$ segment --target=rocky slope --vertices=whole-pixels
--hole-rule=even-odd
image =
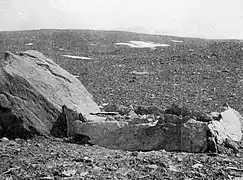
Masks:
[[[181,38],[165,36],[156,36],[124,32],[85,31],[73,30],[41,30],[39,31],[5,32],[0,32],[0,51],[18,52],[30,49],[36,49],[52,59],[58,64],[72,74],[78,76],[98,104],[109,103],[128,105],[132,104],[155,105],[162,108],[168,107],[174,102],[185,105],[199,111],[209,112],[214,111],[219,111],[222,103],[226,102],[231,106],[243,114],[242,83],[243,73],[241,69],[243,62],[243,42],[236,40],[210,40]],[[239,179],[243,176],[242,155],[235,157],[230,151],[225,154],[214,156],[209,156],[205,154],[173,153],[161,151],[143,152],[132,152],[111,150],[94,146],[88,146],[72,144],[58,140],[37,138],[30,140],[20,140],[0,142],[0,175],[2,179],[139,179]],[[131,40],[170,44],[170,47],[160,47],[155,49],[147,48],[133,48],[115,45],[118,42],[127,42]],[[64,54],[88,57],[92,60],[79,60],[63,57]],[[184,41],[181,43],[174,43],[174,39]]]

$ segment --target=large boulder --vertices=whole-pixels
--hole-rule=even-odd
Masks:
[[[62,111],[62,106],[65,104],[70,109],[78,113],[82,113],[88,120],[91,112],[95,113],[100,111],[98,105],[92,100],[92,96],[86,89],[79,80],[56,64],[54,61],[46,57],[41,53],[33,50],[29,50],[16,55],[6,51],[4,58],[1,58],[0,65],[0,126],[3,128],[2,133],[12,136],[28,136],[34,133],[37,134],[50,135]]]
[[[167,122],[164,124],[153,124],[149,123],[131,124],[125,124],[125,122],[113,121],[115,122],[108,121],[98,122],[94,122],[82,123],[78,121],[76,123],[76,133],[88,136],[90,138],[90,142],[97,145],[108,148],[135,151],[139,150],[144,151],[164,149],[168,151],[189,152],[203,152],[207,147],[207,123],[203,122],[199,122],[193,119],[189,119],[187,122],[183,122],[177,115],[177,119],[173,116],[175,122]]]

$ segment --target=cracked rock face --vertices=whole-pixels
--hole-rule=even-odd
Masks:
[[[197,121],[193,119],[186,120],[188,121],[179,123],[180,120],[178,116],[174,118],[174,122],[167,122],[163,124],[157,124],[151,125],[148,123],[130,124],[130,125],[125,122],[114,121],[92,122],[81,123],[76,120],[76,132],[79,134],[83,134],[89,137],[91,143],[104,147],[114,149],[118,149],[132,151],[145,151],[158,150],[163,149],[167,151],[188,152],[204,152],[207,147],[207,123]]]
[[[92,112],[100,112],[98,105],[92,100],[92,96],[86,89],[79,80],[56,64],[55,62],[50,59],[45,57],[42,53],[32,50],[21,52],[18,56],[7,51],[1,59],[0,64],[0,118],[1,134],[10,136],[27,137],[36,134],[49,135],[52,133],[52,129],[60,115],[62,111],[61,107],[65,104],[70,109],[87,116]]]

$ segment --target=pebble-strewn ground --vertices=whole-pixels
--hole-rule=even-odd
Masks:
[[[169,106],[174,102],[186,105],[196,110],[208,112],[218,111],[221,104],[225,102],[243,114],[243,73],[242,69],[243,63],[243,41],[228,41],[224,40],[216,41],[210,40],[178,38],[166,36],[156,36],[122,32],[84,31],[72,30],[43,30],[39,31],[7,32],[0,32],[0,52],[9,51],[18,52],[30,49],[35,49],[54,60],[62,67],[74,75],[78,75],[80,80],[93,95],[95,100],[98,104],[109,103],[128,105],[133,104],[156,105],[163,108]],[[20,140],[0,143],[0,179],[51,179],[55,178],[78,179],[177,179],[240,179],[243,175],[242,158],[231,156],[223,155],[213,157],[202,154],[170,153],[161,151],[155,152],[139,152],[135,153],[110,150],[102,148],[63,143],[62,141],[55,141],[38,139],[28,141]],[[134,49],[114,44],[118,42],[127,42],[131,40],[149,41],[171,45],[167,47],[161,47],[154,49],[149,48],[143,49]],[[64,54],[89,57],[93,60],[77,60],[61,56]],[[171,42],[175,39],[183,41],[183,43]],[[26,45],[31,42],[34,45]]]
[[[206,179],[240,179],[243,175],[243,160],[237,157],[224,155],[212,156],[205,154],[175,153],[171,153],[163,151],[139,152],[131,152],[115,150],[111,150],[95,146],[88,146],[66,143],[61,140],[55,139],[48,139],[37,138],[30,140],[22,140],[18,139],[14,141],[0,142],[0,178],[3,179],[75,179],[150,179]]]

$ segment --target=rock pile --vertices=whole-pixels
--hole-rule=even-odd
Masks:
[[[90,142],[97,145],[109,148],[127,150],[133,151],[137,150],[146,151],[163,149],[168,151],[187,152],[218,152],[217,145],[223,145],[226,141],[226,146],[231,138],[227,138],[227,134],[232,132],[225,129],[220,130],[225,134],[220,134],[220,131],[216,128],[225,127],[222,124],[222,118],[215,115],[198,112],[173,104],[170,108],[164,109],[154,106],[134,106],[128,107],[117,105],[107,105],[102,108],[106,111],[117,112],[120,114],[118,115],[106,117],[106,121],[98,122],[91,122],[83,123],[76,121],[75,127],[77,134],[82,134],[90,137]],[[220,116],[220,112],[216,115]],[[241,138],[241,134],[237,137]]]
[[[239,113],[227,105],[222,113],[216,113],[208,114],[191,110],[185,107],[173,104],[170,108],[164,109],[154,106],[132,106],[128,107],[121,105],[106,105],[102,107],[103,111],[101,111],[98,105],[92,100],[92,96],[85,88],[80,81],[56,64],[56,63],[39,52],[31,50],[16,55],[6,51],[4,58],[0,62],[0,137],[16,138],[14,137],[28,138],[34,135],[54,136],[59,137],[68,137],[80,142],[85,142],[81,139],[84,138],[86,142],[108,148],[135,151],[146,151],[163,149],[167,151],[188,152],[219,152],[218,145],[224,145],[231,148],[237,153],[237,148],[234,142],[240,141],[242,136],[240,125],[243,118]]]

